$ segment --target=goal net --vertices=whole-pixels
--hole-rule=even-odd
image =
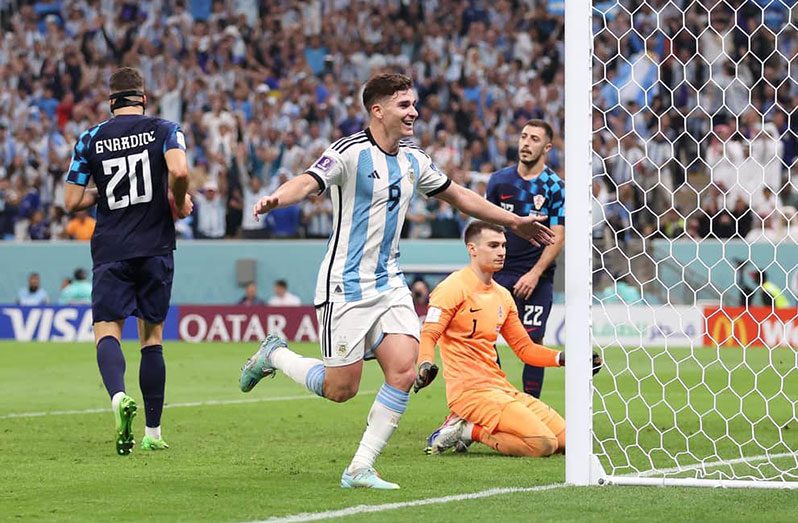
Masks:
[[[592,38],[577,45],[590,47],[590,110],[566,121],[566,127],[588,129],[580,139],[590,143],[590,179],[578,177],[579,165],[565,165],[569,199],[584,193],[591,201],[590,249],[587,263],[566,249],[566,269],[590,263],[590,291],[569,289],[565,299],[589,300],[589,346],[603,357],[607,365],[592,381],[585,431],[569,416],[568,429],[589,436],[589,483],[701,485],[798,488],[798,317],[796,285],[798,278],[798,174],[794,164],[798,150],[798,0],[624,0],[593,3],[582,15],[590,20]],[[580,54],[569,51],[578,39],[566,22],[566,61]],[[570,230],[584,232],[568,213]]]

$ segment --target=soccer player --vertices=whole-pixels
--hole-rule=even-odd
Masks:
[[[270,334],[242,369],[240,388],[247,393],[262,379],[278,370],[316,394],[339,403],[354,397],[359,387],[364,359],[377,359],[386,377],[368,414],[367,427],[355,455],[341,477],[340,486],[388,489],[400,488],[397,484],[381,479],[372,466],[395,429],[407,404],[416,375],[415,364],[418,348],[419,328],[410,293],[398,263],[400,233],[413,192],[440,198],[469,215],[512,228],[518,236],[548,245],[552,235],[540,217],[521,217],[497,207],[475,193],[456,184],[436,168],[430,158],[409,140],[417,117],[416,98],[410,78],[399,74],[382,74],[371,78],[364,87],[362,99],[370,118],[367,129],[333,142],[312,166],[257,202],[252,212],[257,216],[276,208],[292,205],[312,194],[330,190],[334,209],[333,232],[318,276],[315,303],[320,326],[322,360],[300,356],[289,349],[284,341]]]
[[[518,142],[518,164],[507,167],[492,174],[487,187],[486,199],[520,216],[538,215],[547,217],[545,222],[554,234],[554,243],[542,247],[536,246],[511,232],[507,236],[506,264],[495,276],[496,282],[512,291],[521,321],[532,340],[538,344],[542,344],[553,301],[553,281],[556,258],[562,250],[564,242],[564,205],[565,193],[563,180],[544,163],[552,145],[553,132],[551,126],[543,120],[533,119],[524,124]],[[545,372],[542,367],[525,364],[522,376],[523,389],[527,393],[539,399]]]
[[[115,444],[118,455],[129,455],[135,443],[131,425],[138,405],[125,392],[125,361],[120,343],[123,324],[127,316],[137,316],[141,349],[139,381],[144,401],[146,425],[141,447],[146,450],[158,450],[168,448],[161,435],[160,420],[163,407],[165,382],[165,365],[162,350],[163,325],[169,306],[173,276],[173,251],[175,247],[175,230],[168,197],[169,175],[173,177],[171,185],[178,217],[183,218],[191,213],[193,205],[188,191],[188,174],[184,136],[178,124],[144,115],[147,101],[142,77],[136,69],[124,67],[111,74],[109,103],[113,117],[83,132],[77,141],[65,185],[64,204],[69,213],[97,205],[97,223],[91,242],[93,266],[92,308],[97,360],[103,382],[110,396],[116,425]],[[91,178],[96,188],[85,188]]]
[[[495,282],[492,276],[504,267],[507,242],[502,228],[485,222],[476,221],[469,224],[464,233],[471,264],[444,279],[431,294],[428,312],[422,328],[416,391],[428,385],[438,372],[433,362],[435,346],[439,346],[444,366],[447,402],[452,413],[442,427],[435,432],[428,442],[428,453],[440,453],[457,446],[466,446],[477,440],[507,456],[547,456],[565,450],[565,422],[559,414],[540,400],[513,387],[500,367],[495,343],[499,332],[523,362],[541,367],[565,365],[564,353],[546,348],[531,341],[521,321],[513,298],[509,291]],[[594,355],[594,374],[601,365],[600,357]]]

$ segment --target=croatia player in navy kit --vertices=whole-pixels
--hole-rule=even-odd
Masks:
[[[98,366],[105,386],[110,396],[116,425],[115,444],[118,455],[128,455],[135,443],[131,426],[137,407],[135,401],[125,393],[125,362],[120,343],[123,324],[128,316],[137,316],[141,350],[139,381],[144,401],[146,425],[141,447],[147,451],[169,448],[160,435],[160,420],[164,402],[165,366],[162,350],[163,325],[169,306],[173,275],[174,223],[168,195],[169,175],[173,176],[172,189],[177,217],[190,215],[193,205],[188,191],[188,172],[183,134],[177,123],[144,115],[147,100],[141,74],[131,67],[115,70],[110,79],[110,107],[113,117],[83,132],[77,141],[66,181],[64,199],[65,207],[70,213],[97,205],[97,223],[91,242],[93,265],[92,307]],[[86,188],[91,179],[97,187]]]
[[[345,488],[397,489],[398,485],[378,477],[373,464],[393,433],[408,404],[409,391],[418,378],[420,388],[430,382],[437,371],[428,361],[426,368],[415,368],[419,344],[419,324],[408,287],[399,264],[399,240],[406,212],[414,193],[444,200],[468,215],[508,227],[519,235],[544,244],[551,242],[551,232],[540,217],[515,215],[487,202],[484,198],[450,181],[421,149],[409,140],[418,113],[415,107],[416,97],[410,78],[399,74],[382,74],[369,79],[363,91],[363,102],[370,118],[367,129],[334,142],[314,164],[253,206],[255,217],[276,208],[295,204],[311,194],[330,190],[334,210],[334,230],[318,277],[315,303],[320,326],[322,359],[304,357],[290,350],[284,340],[270,334],[241,371],[240,389],[247,393],[263,378],[279,370],[314,393],[335,402],[346,402],[358,392],[364,359],[377,359],[386,377],[368,414],[366,429],[353,459],[342,475],[340,485]]]
[[[546,222],[554,234],[554,242],[544,247],[535,246],[511,232],[507,231],[507,249],[504,267],[494,275],[494,280],[512,292],[521,320],[534,343],[542,344],[553,299],[553,280],[556,258],[562,250],[564,239],[564,207],[565,193],[563,180],[544,163],[552,145],[553,132],[550,125],[542,120],[534,119],[525,123],[518,141],[519,161],[516,165],[504,168],[492,174],[487,187],[486,199],[519,216],[538,215],[549,217]],[[539,399],[544,375],[544,368],[525,365],[523,372],[523,391]]]

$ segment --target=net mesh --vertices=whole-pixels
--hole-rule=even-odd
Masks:
[[[766,1],[604,1],[593,5],[593,328],[593,343],[607,364],[594,380],[593,447],[608,474],[676,477],[789,481],[798,480],[798,319],[795,306],[798,254],[798,194],[794,164],[798,144],[798,30],[798,0]]]

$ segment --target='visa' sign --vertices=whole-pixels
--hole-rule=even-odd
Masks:
[[[92,326],[92,313],[90,307],[86,306],[71,307],[7,307],[0,309],[0,338],[13,339],[19,341],[94,341],[94,336]]]

